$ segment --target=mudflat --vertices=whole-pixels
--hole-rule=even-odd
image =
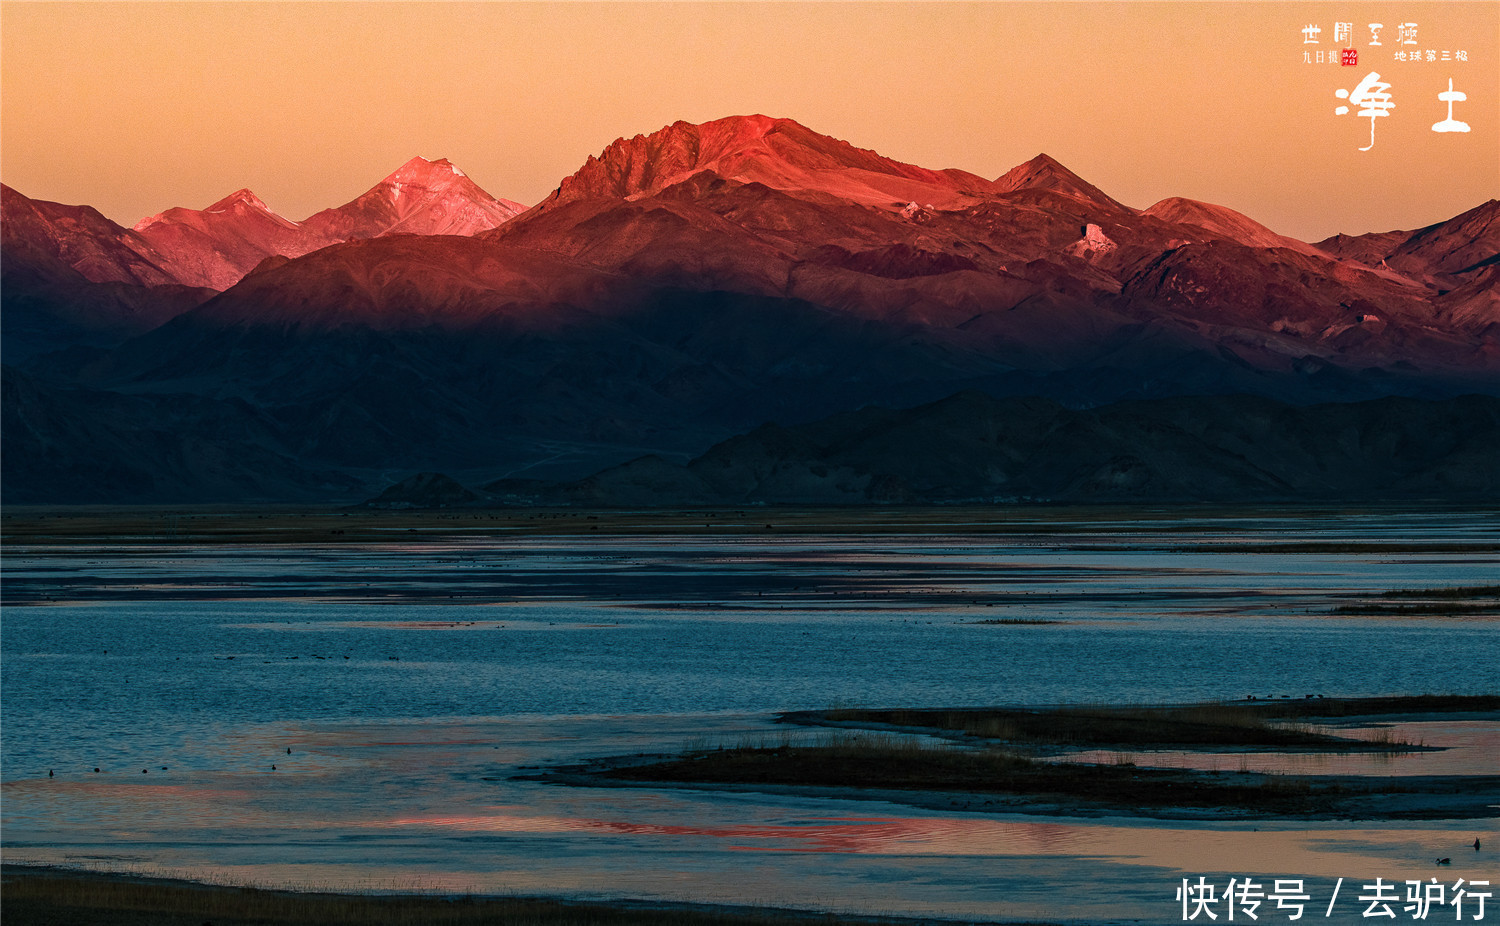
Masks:
[[[610,757],[589,765],[552,770],[544,777],[571,784],[627,783],[776,791],[883,800],[949,809],[1090,816],[1109,815],[1178,819],[1240,819],[1249,818],[1379,820],[1495,818],[1500,799],[1500,775],[1424,775],[1393,780],[1356,775],[1296,775],[1258,772],[1139,767],[1124,756],[1111,764],[1069,761],[1070,750],[1232,750],[1402,753],[1436,748],[1386,735],[1368,739],[1319,732],[1310,723],[1467,718],[1500,723],[1500,696],[1423,696],[1151,706],[1071,706],[1042,709],[995,708],[801,711],[781,715],[782,722],[833,728],[821,741],[742,744],[695,749],[670,757]]]

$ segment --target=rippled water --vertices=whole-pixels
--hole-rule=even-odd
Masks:
[[[1483,877],[1486,857],[1458,855],[1477,832],[1500,847],[1493,823],[1169,825],[921,810],[879,802],[674,790],[569,788],[513,779],[522,768],[619,753],[673,751],[690,742],[780,735],[769,712],[844,704],[895,706],[1187,701],[1225,697],[1500,692],[1500,637],[1493,617],[1358,618],[1327,613],[1349,596],[1398,587],[1495,583],[1500,555],[1440,552],[1446,543],[1497,540],[1493,517],[1444,514],[1273,520],[1075,523],[999,537],[504,537],[344,546],[114,544],[8,547],[4,555],[3,756],[5,856],[278,883],[489,890],[703,900],[982,917],[1177,921],[1171,890],[1187,874],[1237,873],[1317,878],[1430,877],[1433,855],[1457,856],[1444,877]],[[1311,553],[1277,545],[1360,540],[1408,544],[1406,552]],[[1425,739],[1479,737],[1480,756],[1494,733],[1447,726]]]

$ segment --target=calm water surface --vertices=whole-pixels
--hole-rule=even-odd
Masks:
[[[12,546],[5,551],[3,650],[3,817],[6,857],[270,883],[683,899],[990,918],[1178,922],[1172,891],[1183,876],[1303,877],[1327,894],[1335,879],[1430,878],[1435,855],[1456,857],[1443,878],[1481,878],[1497,868],[1484,853],[1458,852],[1477,835],[1500,848],[1494,821],[1408,824],[1172,824],[930,811],[880,802],[673,790],[568,788],[514,779],[529,766],[782,734],[770,712],[844,704],[891,706],[1185,701],[1220,698],[1500,692],[1500,640],[1494,617],[1361,618],[1330,615],[1332,606],[1389,588],[1496,583],[1500,555],[1441,552],[1442,547],[1500,539],[1492,516],[1447,514],[1274,520],[1084,523],[999,537],[498,537],[343,546],[113,544]],[[1482,768],[1494,731],[1451,723],[1424,730],[1421,739],[1466,747],[1433,756],[1430,774]],[[1405,552],[1301,552],[1303,544],[1369,541],[1407,545]],[[1347,757],[1309,757],[1301,771],[1358,771]],[[1236,755],[1217,768],[1262,767]]]

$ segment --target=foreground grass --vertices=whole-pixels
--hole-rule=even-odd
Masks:
[[[1363,616],[1445,616],[1488,615],[1500,613],[1500,602],[1489,605],[1480,605],[1428,602],[1411,605],[1391,605],[1367,604],[1338,606],[1332,609],[1330,613],[1340,615]]]
[[[761,926],[876,926],[882,924],[917,926],[919,919],[861,918],[795,912],[567,902],[542,899],[312,893],[207,885],[186,882],[6,865],[3,870],[0,914],[7,926],[309,926],[480,926]]]
[[[1380,616],[1435,615],[1456,616],[1500,613],[1500,585],[1446,587],[1415,589],[1397,589],[1381,592],[1379,601],[1368,601],[1334,607],[1330,613],[1345,615]],[[1388,601],[1400,601],[1404,603],[1392,604]]]
[[[1381,598],[1457,599],[1500,598],[1500,585],[1485,585],[1483,586],[1447,586],[1435,588],[1413,589],[1395,589],[1386,591],[1381,594]]]

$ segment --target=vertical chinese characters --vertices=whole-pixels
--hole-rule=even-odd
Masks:
[[[1362,107],[1357,116],[1370,118],[1370,145],[1360,149],[1366,152],[1374,147],[1375,119],[1388,116],[1395,105],[1389,92],[1391,85],[1380,80],[1380,74],[1372,70],[1353,90],[1339,89],[1334,92],[1337,97],[1348,100],[1350,104]],[[1347,114],[1350,110],[1348,106],[1338,106],[1335,110],[1336,115]]]

